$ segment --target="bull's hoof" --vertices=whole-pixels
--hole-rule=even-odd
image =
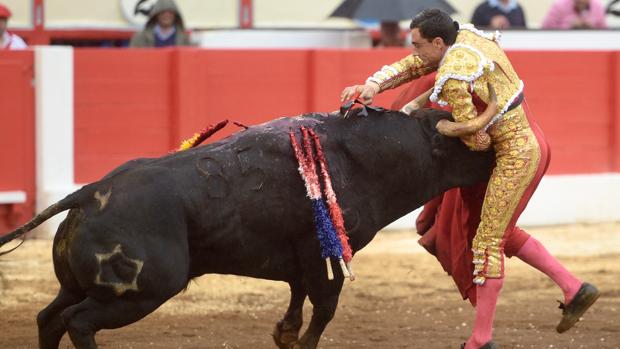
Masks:
[[[301,348],[298,342],[299,329],[290,328],[281,322],[278,322],[275,327],[272,336],[276,345],[281,349],[299,349]]]

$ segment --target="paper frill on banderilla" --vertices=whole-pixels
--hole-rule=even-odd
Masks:
[[[311,200],[313,209],[315,227],[321,250],[321,256],[326,262],[328,279],[334,279],[330,258],[335,258],[341,267],[344,276],[351,280],[355,279],[352,269],[352,250],[348,242],[348,237],[346,233],[342,211],[338,204],[332,185],[328,167],[319,138],[313,130],[301,127],[303,150],[297,141],[294,133],[290,131],[290,140],[299,165],[298,169],[305,184],[308,196]],[[323,187],[326,199],[324,199],[316,166],[317,160],[320,167],[320,174],[323,180]],[[314,147],[317,151],[315,156]]]

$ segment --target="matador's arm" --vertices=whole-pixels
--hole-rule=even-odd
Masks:
[[[380,91],[395,88],[403,84],[418,78],[423,75],[431,73],[434,69],[426,67],[423,62],[418,56],[409,55],[399,61],[390,65],[387,65],[367,79],[366,82],[371,82],[379,85]]]
[[[456,122],[464,122],[472,119],[478,116],[477,111],[473,103],[471,94],[469,91],[469,83],[465,81],[453,79],[449,79],[444,85],[441,93],[443,98],[452,108],[452,113],[453,117]],[[480,130],[475,133],[467,136],[461,136],[461,139],[471,150],[480,151],[486,150],[490,147],[491,141],[489,134],[484,130]]]

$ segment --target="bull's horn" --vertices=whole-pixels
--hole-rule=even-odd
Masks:
[[[487,83],[489,94],[489,102],[485,111],[476,117],[470,120],[462,122],[454,122],[443,119],[438,122],[442,124],[438,129],[441,129],[440,133],[447,136],[456,137],[471,135],[485,127],[497,113],[498,109],[497,102],[497,96],[494,89],[490,83]]]
[[[401,108],[400,111],[407,114],[411,114],[414,111],[422,108],[427,104],[432,93],[434,89],[434,87],[433,87],[428,90],[411,101]]]

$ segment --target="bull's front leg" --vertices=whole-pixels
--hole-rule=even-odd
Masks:
[[[303,323],[303,306],[307,293],[300,279],[295,281],[289,282],[291,293],[291,297],[289,306],[284,316],[276,325],[272,335],[277,346],[281,349],[293,349],[298,342],[299,332]]]

